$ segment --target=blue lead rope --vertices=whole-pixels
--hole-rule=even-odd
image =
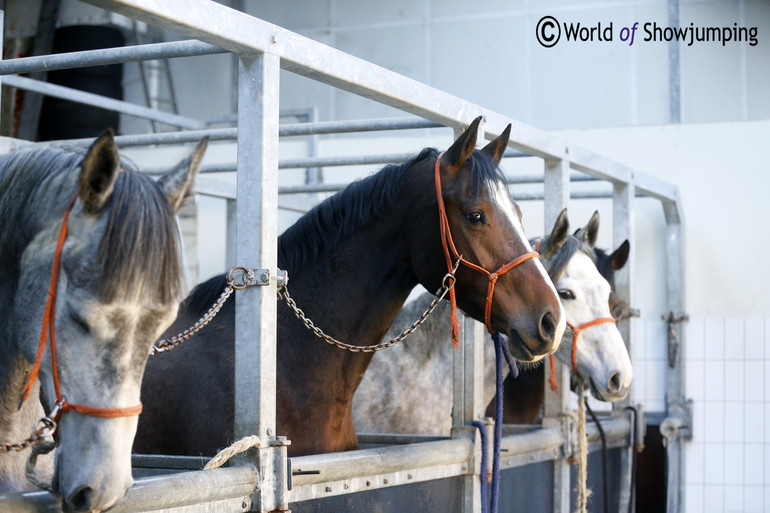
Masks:
[[[494,431],[493,462],[490,505],[487,507],[486,493],[487,443],[486,429],[483,423],[475,420],[471,424],[479,430],[481,445],[481,468],[480,477],[481,487],[480,491],[482,508],[482,513],[497,513],[498,507],[500,476],[500,460],[503,418],[503,357],[510,368],[511,373],[514,378],[518,376],[518,367],[508,348],[507,341],[503,341],[498,333],[493,333],[492,338],[495,348],[496,370],[495,422]]]
[[[491,496],[490,513],[497,513],[498,509],[498,503],[500,479],[500,460],[503,418],[503,354],[510,351],[503,351],[503,343],[498,333],[493,333],[492,338],[495,347],[496,367],[496,383],[495,416],[493,458],[493,475],[491,487]]]

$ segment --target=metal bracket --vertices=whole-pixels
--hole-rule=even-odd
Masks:
[[[680,323],[689,320],[689,316],[684,313],[676,313],[672,311],[665,315],[661,318],[666,321],[668,325],[667,335],[668,355],[668,360],[669,368],[675,368],[677,359],[681,342],[681,335],[677,325]]]
[[[685,440],[692,440],[693,401],[689,399],[682,403],[674,404],[669,406],[669,412],[667,417],[660,423],[660,431],[663,436],[663,440],[664,446],[668,446],[668,442],[676,438],[681,438]]]
[[[249,286],[268,286],[271,282],[271,277],[279,289],[288,283],[288,275],[287,271],[279,269],[275,271],[275,276],[271,276],[271,270],[262,268],[251,269],[241,266],[236,266],[229,272],[229,280],[235,289],[243,289]]]

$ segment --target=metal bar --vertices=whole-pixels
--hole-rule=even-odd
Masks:
[[[135,513],[141,511],[155,511],[161,509],[196,505],[240,497],[241,502],[247,502],[258,483],[258,474],[253,468],[244,466],[202,471],[196,471],[137,479],[124,498],[109,511],[116,513]],[[15,494],[0,494],[0,511],[16,513],[61,513],[61,498],[47,491],[35,491]]]
[[[635,196],[635,185],[619,184],[614,184],[613,191],[613,249],[618,247],[623,241],[627,240],[633,244],[635,240],[635,228],[633,215]],[[619,496],[619,503],[618,510],[623,512],[632,511],[635,498],[631,496],[631,489],[634,455],[636,448],[631,444],[621,452]],[[624,268],[615,272],[615,283],[616,293],[619,298],[632,307],[634,298],[632,277],[635,270],[635,252],[631,250]],[[632,355],[633,339],[633,324],[636,320],[630,317],[617,322],[617,327],[625,343],[628,354]],[[625,408],[634,403],[634,385],[626,398],[613,404],[613,412],[624,417],[629,415]]]
[[[279,67],[277,57],[270,55],[246,55],[240,57],[239,74],[239,123],[237,195],[244,200],[237,202],[237,222],[236,261],[244,267],[277,269],[277,171]],[[275,362],[276,290],[274,285],[240,290],[236,296],[236,388],[235,438],[256,434],[264,440],[275,435]]]
[[[670,123],[676,124],[681,122],[681,80],[680,57],[679,41],[671,40],[668,45],[669,69],[669,101]],[[679,28],[680,23],[679,0],[667,0],[668,27]]]
[[[461,338],[459,346],[453,354],[453,378],[452,439],[465,439],[473,442],[474,463],[472,470],[463,480],[463,496],[462,511],[467,513],[480,512],[480,501],[481,493],[479,475],[483,471],[480,466],[481,453],[480,436],[475,428],[468,426],[472,421],[483,419],[485,405],[483,397],[484,379],[484,326],[472,318],[458,313],[461,318]]]
[[[277,222],[279,91],[279,58],[271,54],[240,55],[239,64],[238,95],[239,99],[238,118],[239,132],[237,194],[243,200],[236,203],[237,226],[236,259],[239,265],[251,268],[265,268],[274,273],[277,268]],[[252,511],[269,511],[276,507],[275,500],[286,495],[277,492],[277,488],[286,486],[286,482],[276,481],[276,473],[281,473],[273,459],[281,455],[275,450],[276,388],[276,338],[277,308],[275,283],[271,281],[268,286],[252,287],[238,291],[236,295],[235,350],[235,408],[234,431],[236,439],[255,434],[262,439],[256,463],[252,452],[237,459],[241,464],[254,463],[263,470],[273,468],[276,472],[262,472],[260,492],[254,499],[256,504]]]
[[[550,233],[560,213],[568,205],[570,194],[570,161],[563,160],[545,160],[544,175],[545,215],[544,213],[545,226],[544,233]],[[563,414],[568,408],[569,372],[565,365],[556,365],[554,375],[559,388],[555,393],[550,387],[546,376],[544,386],[545,390],[543,426],[547,428],[563,429],[564,418]],[[553,513],[569,513],[570,507],[570,468],[566,458],[568,454],[561,454],[561,458],[554,460]]]
[[[457,438],[448,440],[411,445],[307,456],[292,458],[292,469],[319,470],[319,474],[297,475],[293,477],[293,485],[290,494],[292,502],[394,486],[463,475],[469,472],[468,463],[473,460],[473,443],[465,438]]]
[[[83,91],[13,75],[3,77],[4,85],[36,92],[46,95],[114,111],[141,118],[156,120],[169,125],[192,129],[204,128],[205,124],[201,121],[140,106],[127,102],[114,99]]]
[[[672,222],[673,215],[669,213],[667,220],[666,254],[667,258],[666,280],[668,310],[676,315],[680,315],[685,312],[684,292],[685,275],[684,258],[684,231],[683,224]],[[661,425],[672,419],[675,425],[687,424],[687,431],[692,432],[692,419],[687,419],[687,414],[685,382],[684,353],[686,346],[681,322],[673,328],[678,330],[679,343],[673,356],[669,352],[669,357],[673,364],[667,367],[666,384],[666,403],[667,417]],[[667,436],[667,513],[677,513],[685,510],[683,488],[685,472],[684,443],[681,429],[672,436]],[[677,421],[677,417],[683,417],[685,422]]]
[[[410,117],[411,118],[381,119],[329,122],[283,124],[279,128],[280,137],[333,134],[365,131],[377,131],[440,127],[437,123]],[[122,148],[133,146],[140,146],[158,144],[196,143],[206,136],[210,137],[211,141],[237,140],[237,128],[213,128],[215,129],[193,130],[155,134],[145,134],[118,136],[115,139],[117,145]],[[94,141],[88,138],[67,140],[71,144],[87,146]],[[513,150],[508,150],[505,155],[514,157],[522,154]]]
[[[286,124],[281,127],[281,136],[317,135],[338,133],[380,131],[414,129],[437,128],[444,127],[441,124],[417,117],[408,117],[406,118],[386,118],[366,120],[352,120]]]
[[[517,138],[509,142],[509,146],[528,154],[550,159],[569,159],[574,167],[614,181],[630,181],[631,171],[613,161],[564,142],[550,134],[426,85],[277,26],[214,2],[192,1],[181,11],[172,3],[155,0],[87,0],[87,2],[221,47],[236,53],[259,51],[280,55],[282,68],[332,86],[456,129],[464,129],[476,115],[483,115],[485,120],[484,137],[488,139],[494,138],[510,123]]]
[[[93,66],[169,58],[227,53],[225,50],[197,40],[186,40],[184,41],[157,43],[122,47],[63,53],[6,60],[0,62],[0,75],[7,75],[76,68],[87,66]]]

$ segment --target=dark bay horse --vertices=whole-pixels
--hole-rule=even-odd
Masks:
[[[140,384],[150,345],[175,318],[181,287],[180,246],[174,214],[189,193],[206,145],[204,141],[192,155],[156,182],[135,170],[132,164],[121,161],[111,132],[106,132],[88,148],[34,146],[0,157],[0,308],[4,316],[0,331],[0,443],[13,444],[29,437],[36,420],[48,413],[58,421],[58,445],[54,461],[48,458],[49,472],[53,464],[53,491],[60,494],[64,511],[103,511],[122,498],[132,482],[130,455],[139,406]],[[24,463],[31,450],[0,452],[0,492],[18,491],[31,488],[24,478]],[[29,389],[29,398],[20,404],[23,389]],[[41,324],[49,333],[49,338],[41,334]]]
[[[288,270],[290,294],[310,318],[337,339],[351,344],[370,345],[380,342],[411,291],[418,284],[437,291],[447,271],[438,211],[439,189],[456,249],[466,260],[491,271],[532,250],[520,221],[520,211],[509,195],[497,166],[508,141],[510,128],[481,150],[474,150],[480,117],[442,154],[431,148],[400,165],[393,165],[349,186],[311,211],[278,238],[278,267]],[[209,326],[176,350],[150,360],[141,391],[145,405],[134,448],[138,453],[211,454],[233,441],[233,302],[229,302]],[[370,353],[351,353],[326,344],[312,334],[282,302],[278,308],[277,373],[277,433],[291,439],[290,456],[357,449],[352,413],[353,395],[372,357]],[[523,361],[535,361],[554,350],[566,326],[562,307],[541,263],[531,257],[508,272],[498,275],[488,321],[493,329],[509,335],[513,353]],[[455,286],[458,306],[477,319],[484,319],[490,278],[478,270],[460,265]],[[198,286],[180,307],[180,315],[168,333],[180,332],[207,310],[225,287],[225,276],[218,276]]]
[[[375,355],[357,391],[354,401],[354,421],[358,432],[404,433],[446,435],[450,432],[452,404],[451,389],[453,356],[446,334],[439,329],[449,315],[448,307],[440,308],[412,337],[399,345]],[[556,283],[557,291],[568,297],[564,299],[567,321],[576,326],[591,319],[609,316],[608,303],[610,285],[598,269],[593,247],[583,238],[586,228],[598,228],[598,217],[592,219],[583,231],[569,237],[569,222],[565,210],[560,214],[549,236],[540,245],[544,266]],[[588,329],[581,333],[576,355],[576,362],[587,379],[606,384],[614,374],[619,382],[630,382],[632,372],[624,342],[613,323]],[[424,311],[431,298],[427,292],[405,307],[395,321],[387,338],[407,327],[415,317]],[[510,400],[519,404],[537,403],[537,412],[543,397],[541,371],[539,384],[525,379],[524,386],[513,380],[516,397]],[[484,401],[491,401],[494,396],[494,356],[490,343],[485,348],[485,380]],[[557,353],[565,362],[570,362],[571,339],[563,340]],[[527,377],[538,372],[529,370]]]
[[[543,366],[522,368],[519,376],[515,379],[507,377],[504,383],[505,390],[504,399],[504,423],[533,424],[539,422],[545,391],[545,373],[547,369]],[[581,239],[592,249],[596,260],[596,267],[611,287],[608,304],[611,315],[617,320],[621,319],[628,309],[624,302],[616,296],[614,284],[614,274],[626,264],[629,255],[630,247],[628,240],[624,241],[617,249],[610,254],[601,249],[595,247],[599,224],[598,214],[594,214],[586,227],[577,231],[574,236]],[[586,381],[594,398],[605,401],[615,401],[627,396],[628,386],[623,385],[627,378],[629,385],[632,376],[628,375],[622,379],[610,380],[611,374],[605,382],[590,379]],[[494,406],[490,404],[487,411],[488,415]]]

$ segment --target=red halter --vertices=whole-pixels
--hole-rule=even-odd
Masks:
[[[438,205],[441,236],[442,244],[446,259],[448,271],[451,272],[453,268],[453,259],[458,261],[467,267],[488,276],[488,285],[484,316],[487,329],[490,333],[494,333],[491,323],[491,311],[495,285],[499,277],[529,259],[539,257],[538,253],[534,251],[527,252],[519,256],[492,272],[485,269],[464,259],[458,252],[453,242],[443,199],[440,174],[440,162],[443,152],[437,158],[435,165],[435,183]],[[459,341],[459,324],[456,314],[456,297],[454,287],[449,290],[452,315],[452,332],[453,343],[456,348]]]
[[[576,360],[577,343],[580,332],[589,327],[604,323],[616,323],[615,319],[611,318],[597,318],[597,319],[587,322],[577,327],[568,321],[565,323],[573,330],[572,350],[571,354],[572,366],[573,371],[576,376],[580,376],[577,369]],[[551,375],[549,379],[549,385],[554,392],[558,392],[559,388],[556,382],[555,373],[555,365],[553,352],[549,356],[550,369]],[[540,250],[539,249],[543,239],[539,239],[536,244],[536,250]]]
[[[27,381],[22,390],[22,403],[26,400],[38,375],[43,354],[45,350],[50,332],[52,372],[57,401],[54,409],[48,417],[56,423],[62,414],[67,411],[74,411],[78,413],[105,418],[112,418],[139,415],[142,410],[142,404],[125,408],[101,408],[69,403],[64,400],[61,394],[58,375],[54,329],[56,296],[61,259],[62,248],[66,238],[69,215],[78,197],[77,193],[72,199],[64,215],[57,242],[52,269],[49,287],[35,361],[28,375]]]
[[[599,318],[589,321],[576,327],[567,320],[567,325],[573,330],[572,349],[571,353],[572,367],[575,376],[581,376],[577,370],[576,357],[578,337],[582,330],[597,325],[605,323],[616,323],[615,319],[611,318]],[[555,377],[555,368],[553,354],[550,354],[550,365],[551,375],[549,379],[549,385],[554,392],[558,392],[559,389]]]

